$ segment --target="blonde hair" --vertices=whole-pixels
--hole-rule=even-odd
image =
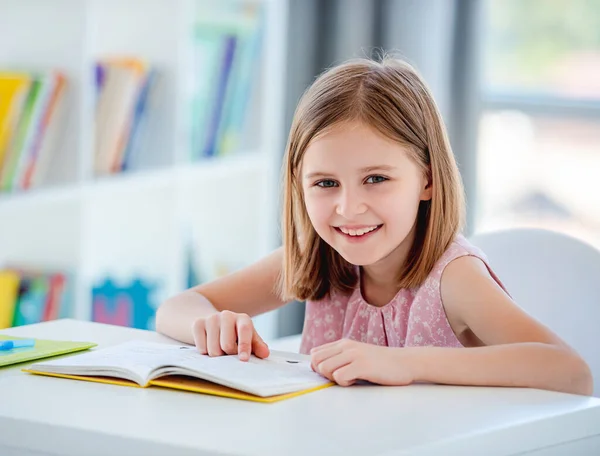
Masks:
[[[430,201],[422,201],[418,212],[415,238],[405,263],[398,272],[398,288],[412,288],[421,285],[462,227],[464,218],[464,195],[462,183],[441,116],[427,86],[412,66],[398,59],[384,58],[380,62],[367,59],[355,59],[330,69],[319,76],[303,95],[295,112],[283,164],[284,199],[283,203],[282,226],[284,258],[279,290],[283,299],[320,300],[335,290],[344,293],[352,292],[358,282],[356,267],[347,262],[316,233],[307,214],[299,175],[303,157],[311,141],[342,123],[358,121],[371,127],[383,135],[408,148],[410,156],[421,168],[432,184],[432,197]]]

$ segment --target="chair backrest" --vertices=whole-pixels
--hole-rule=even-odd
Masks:
[[[483,250],[489,260],[491,267],[496,273],[518,305],[552,330],[576,350],[588,362],[594,377],[594,395],[600,395],[600,252],[590,245],[564,234],[546,230],[524,228],[478,234],[471,237],[470,241]]]

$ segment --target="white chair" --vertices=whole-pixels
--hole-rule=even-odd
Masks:
[[[551,231],[538,229],[513,229],[473,235],[469,240],[481,249],[488,257],[491,266],[518,305],[552,330],[575,349],[588,362],[594,377],[594,395],[600,395],[600,252],[590,245],[567,235]]]

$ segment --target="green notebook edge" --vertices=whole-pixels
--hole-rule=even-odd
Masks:
[[[95,347],[98,344],[90,342],[76,341],[50,340],[34,338],[36,342],[35,346],[31,348],[14,350],[14,353],[7,353],[3,354],[0,350],[0,369],[6,367],[24,363],[30,361],[53,357],[66,354],[75,353]],[[27,338],[0,334],[0,340],[17,339],[29,339]]]

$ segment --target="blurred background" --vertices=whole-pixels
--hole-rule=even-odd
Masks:
[[[303,92],[321,71],[346,59],[392,53],[412,63],[429,83],[444,118],[466,188],[468,207],[467,234],[513,227],[536,226],[568,233],[600,248],[600,0],[0,0],[0,267],[0,328],[65,316],[152,329],[155,307],[166,297],[251,263],[279,245],[279,168],[295,105]],[[302,331],[303,303],[293,303],[277,312],[257,318],[256,325],[267,339]]]

